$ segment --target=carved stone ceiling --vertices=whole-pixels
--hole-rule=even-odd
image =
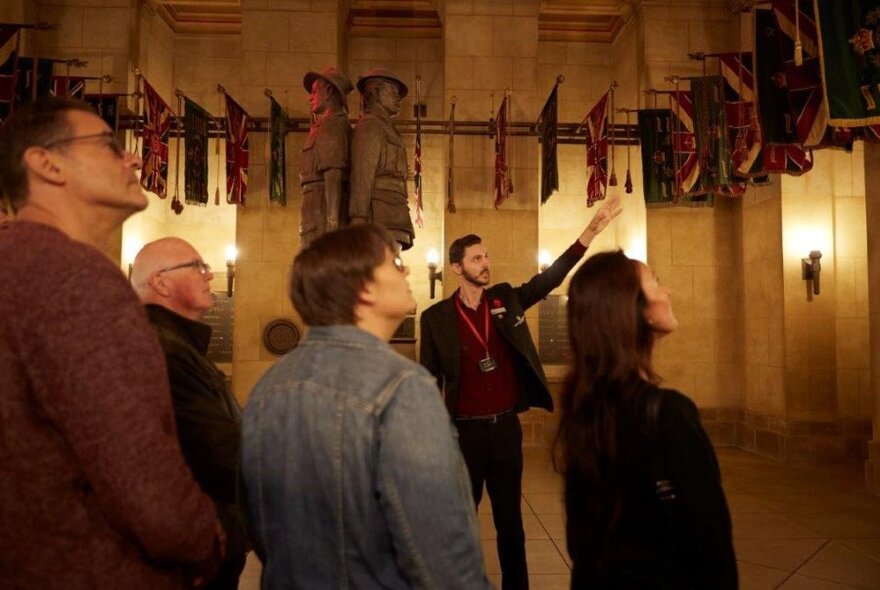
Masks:
[[[148,4],[162,17],[175,33],[186,34],[237,34],[241,32],[242,15],[241,0],[147,0]]]
[[[540,41],[573,41],[611,43],[631,13],[633,0],[541,0],[538,20]],[[347,23],[349,35],[359,37],[402,37],[439,38],[442,33],[442,24],[437,7],[439,0],[344,0],[342,4],[347,6]],[[241,31],[241,0],[147,0],[150,6],[160,14],[175,32],[183,34],[235,34]]]

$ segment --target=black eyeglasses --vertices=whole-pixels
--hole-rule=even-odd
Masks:
[[[211,272],[211,266],[200,260],[192,260],[192,261],[175,265],[158,270],[155,274],[160,274],[166,272],[186,268],[194,268],[198,270],[201,275],[205,275]]]
[[[393,263],[395,267],[399,272],[404,273],[406,272],[407,268],[404,264],[402,260],[399,256],[395,256],[393,259]]]
[[[77,136],[55,140],[42,145],[46,150],[59,145],[81,141],[97,139],[106,139],[106,144],[116,155],[121,157],[125,155],[125,150],[114,133],[110,131],[106,132]]]

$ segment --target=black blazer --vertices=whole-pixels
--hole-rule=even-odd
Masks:
[[[554,289],[560,285],[567,275],[583,256],[581,244],[574,244],[544,271],[534,276],[527,282],[516,288],[507,283],[502,283],[486,289],[486,296],[491,309],[500,307],[494,303],[497,299],[506,310],[503,314],[492,314],[492,320],[497,332],[503,336],[513,349],[517,367],[517,411],[524,411],[531,407],[538,407],[553,411],[553,403],[546,382],[546,378],[527,324],[525,320],[525,311],[544,298]],[[458,402],[460,371],[460,348],[454,294],[425,310],[421,317],[420,361],[437,380],[439,389],[444,392],[447,409],[453,415]]]

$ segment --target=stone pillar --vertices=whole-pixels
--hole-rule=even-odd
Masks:
[[[287,183],[288,205],[284,207],[268,202],[267,169],[265,146],[269,134],[251,134],[250,139],[250,165],[247,205],[237,209],[236,236],[240,254],[236,267],[234,306],[235,325],[233,387],[240,401],[244,401],[258,379],[278,359],[262,345],[262,333],[268,323],[279,317],[291,318],[302,325],[288,298],[289,269],[293,258],[299,247],[299,225],[301,197],[298,184],[298,156],[306,134],[296,133],[287,135]],[[279,3],[262,0],[244,0],[242,5],[241,68],[235,86],[226,85],[227,89],[254,117],[266,113],[269,105],[263,90],[268,87],[292,117],[308,117],[307,96],[302,86],[302,78],[308,71],[330,66],[344,67],[344,57],[339,55],[341,29],[337,2]]]
[[[511,121],[536,120],[558,72],[539,66],[538,15],[540,1],[524,0],[513,2],[446,1],[442,14],[445,63],[445,103],[442,117],[448,117],[450,97],[456,96],[456,119],[461,120],[487,120],[502,101],[506,89],[513,89]],[[492,281],[520,284],[537,272],[539,221],[539,146],[533,137],[509,138],[514,192],[498,211],[494,209],[494,145],[489,136],[459,136],[455,138],[454,197],[458,212],[445,214],[442,250],[444,262],[444,296],[450,295],[459,285],[448,264],[446,253],[453,239],[474,232],[482,237],[492,259]],[[542,444],[544,410],[533,410],[523,416],[524,445]],[[527,315],[532,335],[538,337],[538,310],[536,305]]]
[[[871,389],[873,401],[873,436],[868,446],[868,457],[865,467],[867,488],[876,495],[880,495],[880,296],[880,221],[880,146],[866,143],[864,163],[865,174],[868,259],[868,292],[874,295],[869,298],[870,351],[871,369]]]

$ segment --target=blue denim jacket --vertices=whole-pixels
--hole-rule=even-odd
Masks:
[[[485,575],[469,481],[454,430],[433,379],[425,369],[396,353],[387,343],[353,326],[313,327],[300,345],[274,365],[255,387],[245,409],[243,425],[243,467],[256,543],[264,557],[262,588],[491,588]]]

